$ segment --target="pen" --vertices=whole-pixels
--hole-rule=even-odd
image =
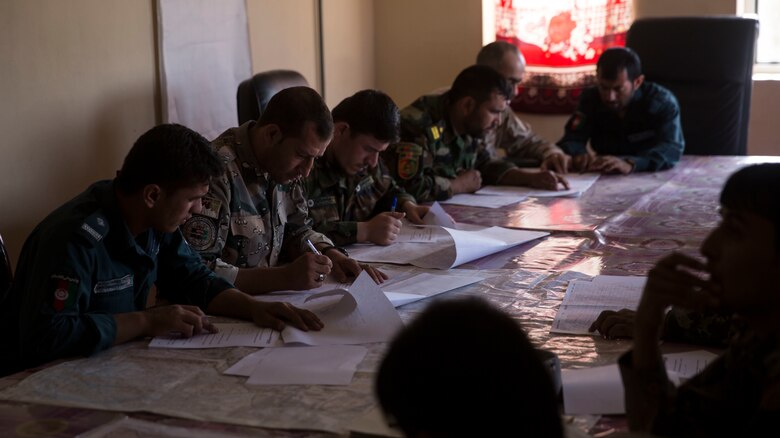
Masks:
[[[306,239],[306,242],[309,247],[312,251],[314,253],[317,255],[322,255],[320,252],[309,239]]]
[[[397,207],[397,197],[394,197],[391,205],[390,212],[395,212]]]

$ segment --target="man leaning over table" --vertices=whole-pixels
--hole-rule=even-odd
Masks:
[[[333,135],[333,121],[329,110],[319,94],[309,87],[292,87],[281,91],[272,97],[258,121],[251,121],[223,133],[211,143],[225,165],[223,176],[214,180],[204,198],[204,208],[184,223],[182,230],[189,244],[198,251],[217,274],[232,282],[244,292],[255,294],[278,290],[302,290],[317,287],[332,271],[338,281],[346,281],[349,276],[357,276],[363,268],[324,235],[312,230],[301,180],[309,174],[315,160],[323,155]],[[384,274],[364,264],[377,283],[384,279]],[[310,241],[320,254],[313,253]]]
[[[322,159],[316,161],[310,175],[304,181],[310,216],[314,223],[314,229],[325,234],[338,245],[367,242],[383,245],[392,244],[401,228],[401,220],[405,215],[411,223],[421,224],[430,207],[417,205],[414,198],[397,185],[379,158],[379,154],[385,150],[390,143],[398,140],[399,130],[399,110],[391,98],[381,91],[373,90],[362,90],[343,100],[332,111],[334,122],[334,136]]]
[[[401,112],[401,142],[390,146],[383,154],[383,159],[397,182],[418,200],[422,202],[447,199],[458,193],[473,193],[484,184],[521,185],[552,190],[556,190],[561,183],[565,188],[568,184],[563,177],[551,171],[540,172],[521,169],[506,161],[493,159],[481,140],[486,134],[497,127],[501,114],[507,109],[507,100],[512,96],[512,86],[503,76],[490,67],[475,65],[465,69],[457,76],[450,89],[443,94],[422,96]]]
[[[482,141],[492,158],[502,158],[510,162],[526,162],[530,161],[535,165],[539,165],[542,171],[550,170],[560,173],[566,173],[570,164],[570,157],[554,144],[542,138],[533,132],[530,125],[520,119],[508,105],[500,116],[497,128],[486,133]],[[525,58],[516,46],[505,41],[495,41],[484,46],[478,53],[476,63],[490,67],[497,71],[509,81],[512,87],[512,94],[509,101],[515,96],[518,85],[522,82],[526,68]]]
[[[1,375],[61,358],[88,355],[141,337],[165,335],[175,331],[186,337],[216,328],[204,317],[204,312],[250,320],[260,326],[282,329],[287,322],[301,329],[320,329],[323,325],[314,314],[285,303],[264,303],[256,301],[210,271],[185,241],[178,227],[200,209],[211,180],[222,173],[221,161],[202,136],[181,125],[160,125],[143,134],[132,147],[115,179],[98,182],[50,214],[33,231],[25,243],[20,256],[13,285],[0,310],[0,323],[3,329]],[[145,308],[151,285],[156,285],[159,298],[179,304]]]
[[[565,126],[565,134],[558,144],[567,154],[572,155],[572,169],[579,171],[594,171],[611,174],[626,174],[636,171],[657,171],[671,168],[679,161],[684,149],[684,141],[680,119],[680,110],[675,96],[664,87],[644,80],[638,55],[630,48],[616,47],[605,50],[597,62],[597,86],[587,89],[582,93],[578,107]],[[588,141],[596,156],[587,151]]]

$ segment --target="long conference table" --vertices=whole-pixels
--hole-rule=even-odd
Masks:
[[[568,274],[643,276],[663,256],[674,250],[696,256],[702,241],[718,222],[718,196],[727,177],[736,170],[752,163],[780,161],[780,157],[707,157],[685,156],[676,168],[667,171],[619,176],[602,176],[579,198],[529,198],[522,202],[496,209],[449,205],[444,208],[459,222],[550,231],[550,236],[457,267],[486,271],[491,278],[435,297],[439,299],[467,296],[481,296],[519,321],[536,345],[558,354],[563,368],[581,368],[611,363],[631,345],[629,340],[608,341],[599,337],[550,334],[550,327],[566,291]],[[223,375],[223,371],[256,348],[229,348],[194,350],[147,349],[148,341],[139,341],[111,349],[92,357],[64,362],[0,379],[0,435],[16,430],[20,434],[39,429],[59,430],[60,436],[71,436],[122,414],[169,427],[185,427],[191,435],[230,434],[242,436],[300,437],[347,436],[350,423],[376,406],[372,393],[374,375],[386,345],[373,343],[349,386],[294,385],[248,386],[245,378]],[[432,299],[401,306],[398,310],[404,322],[413,319]]]

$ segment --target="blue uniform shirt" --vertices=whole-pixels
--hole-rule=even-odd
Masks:
[[[680,110],[676,99],[670,91],[656,84],[645,81],[635,92],[622,118],[613,110],[602,103],[597,87],[586,89],[581,96],[578,108],[566,124],[564,137],[557,143],[568,155],[578,155],[586,153],[586,146],[589,140],[594,151],[600,155],[613,155],[634,162],[634,171],[654,171],[672,168],[680,159],[684,149],[684,142],[680,119]]]
[[[149,230],[134,238],[128,229],[119,211],[111,181],[100,181],[53,212],[35,228],[25,243],[20,256],[13,285],[1,308],[3,334],[1,351],[7,360],[2,368],[8,371],[40,364],[61,357],[88,355],[112,346],[116,336],[114,314],[139,311],[145,308],[150,287],[156,283],[159,296],[173,303],[197,305],[204,309],[215,296],[233,285],[215,276],[187,244],[179,230],[174,233],[161,233]]]

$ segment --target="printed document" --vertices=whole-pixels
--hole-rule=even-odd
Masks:
[[[635,310],[638,305],[647,277],[621,276],[597,276],[590,280],[585,279],[573,280],[569,284],[565,296],[560,306],[552,325],[551,333],[559,333],[593,335],[588,329],[602,311],[628,309]]]

